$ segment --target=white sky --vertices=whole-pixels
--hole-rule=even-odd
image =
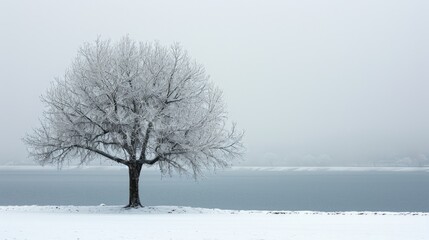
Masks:
[[[158,40],[164,44],[180,42],[196,60],[204,65],[214,81],[224,92],[231,119],[246,131],[245,143],[247,147],[246,163],[250,165],[266,161],[270,164],[286,164],[290,165],[328,163],[339,165],[368,163],[377,164],[386,161],[429,158],[429,1],[366,0],[356,1],[327,0],[275,1],[118,1],[17,1],[1,0],[0,5],[0,163],[29,161],[21,138],[37,124],[43,110],[39,99],[55,76],[61,76],[70,64],[80,45],[86,41],[93,41],[99,36],[116,40],[128,33],[134,40],[149,41]]]

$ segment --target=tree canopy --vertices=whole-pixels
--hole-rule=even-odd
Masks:
[[[77,56],[63,77],[57,78],[42,99],[46,107],[41,120],[41,125],[25,138],[31,156],[42,164],[60,164],[73,159],[79,159],[83,163],[101,157],[129,166],[133,164],[144,165],[158,165],[162,173],[169,173],[173,170],[190,172],[196,176],[206,167],[224,167],[230,164],[231,160],[243,153],[242,139],[243,133],[237,130],[234,124],[228,124],[226,111],[221,92],[210,80],[203,66],[192,60],[179,44],[165,47],[157,43],[138,43],[125,36],[120,41],[113,43],[109,40],[99,39],[92,43],[86,43],[79,50]]]

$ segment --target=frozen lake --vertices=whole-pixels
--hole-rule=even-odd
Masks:
[[[161,178],[159,172],[151,170],[143,170],[141,178],[141,199],[144,205],[177,205],[197,207],[250,210],[302,210],[325,211],[412,211],[429,212],[429,172],[420,170],[412,171],[368,171],[364,170],[354,171],[328,171],[324,170],[298,171],[287,169],[272,171],[268,169],[235,169],[209,174],[195,182],[192,178],[184,176],[171,178],[167,177]],[[31,169],[9,168],[0,168],[0,205],[97,205],[101,203],[112,205],[126,205],[128,198],[128,183],[127,170],[115,168],[111,169],[69,169],[61,170],[36,168]]]

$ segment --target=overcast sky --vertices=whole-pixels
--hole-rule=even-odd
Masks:
[[[111,1],[17,1],[1,0],[0,5],[0,163],[23,162],[30,161],[21,138],[37,124],[43,110],[39,97],[43,94],[54,77],[62,75],[71,62],[82,42],[95,40],[99,36],[116,40],[127,34],[133,39],[140,41],[159,40],[163,45],[179,41],[190,55],[205,66],[213,81],[223,90],[231,119],[246,131],[245,142],[247,149],[244,164],[277,165],[328,164],[332,165],[377,164],[390,161],[423,161],[429,157],[429,1],[362,0],[358,1],[327,0],[273,1]]]

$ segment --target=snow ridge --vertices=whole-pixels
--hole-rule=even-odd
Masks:
[[[121,206],[108,206],[101,204],[98,206],[40,206],[35,205],[27,206],[0,206],[0,213],[5,212],[37,213],[72,213],[76,214],[80,213],[85,214],[264,214],[287,215],[374,215],[374,216],[378,215],[383,216],[387,215],[392,216],[429,216],[429,213],[425,212],[384,212],[362,211],[331,212],[313,211],[274,211],[252,210],[226,210],[214,208],[215,209],[190,207],[182,206],[146,206],[142,208],[134,209],[126,209]]]

